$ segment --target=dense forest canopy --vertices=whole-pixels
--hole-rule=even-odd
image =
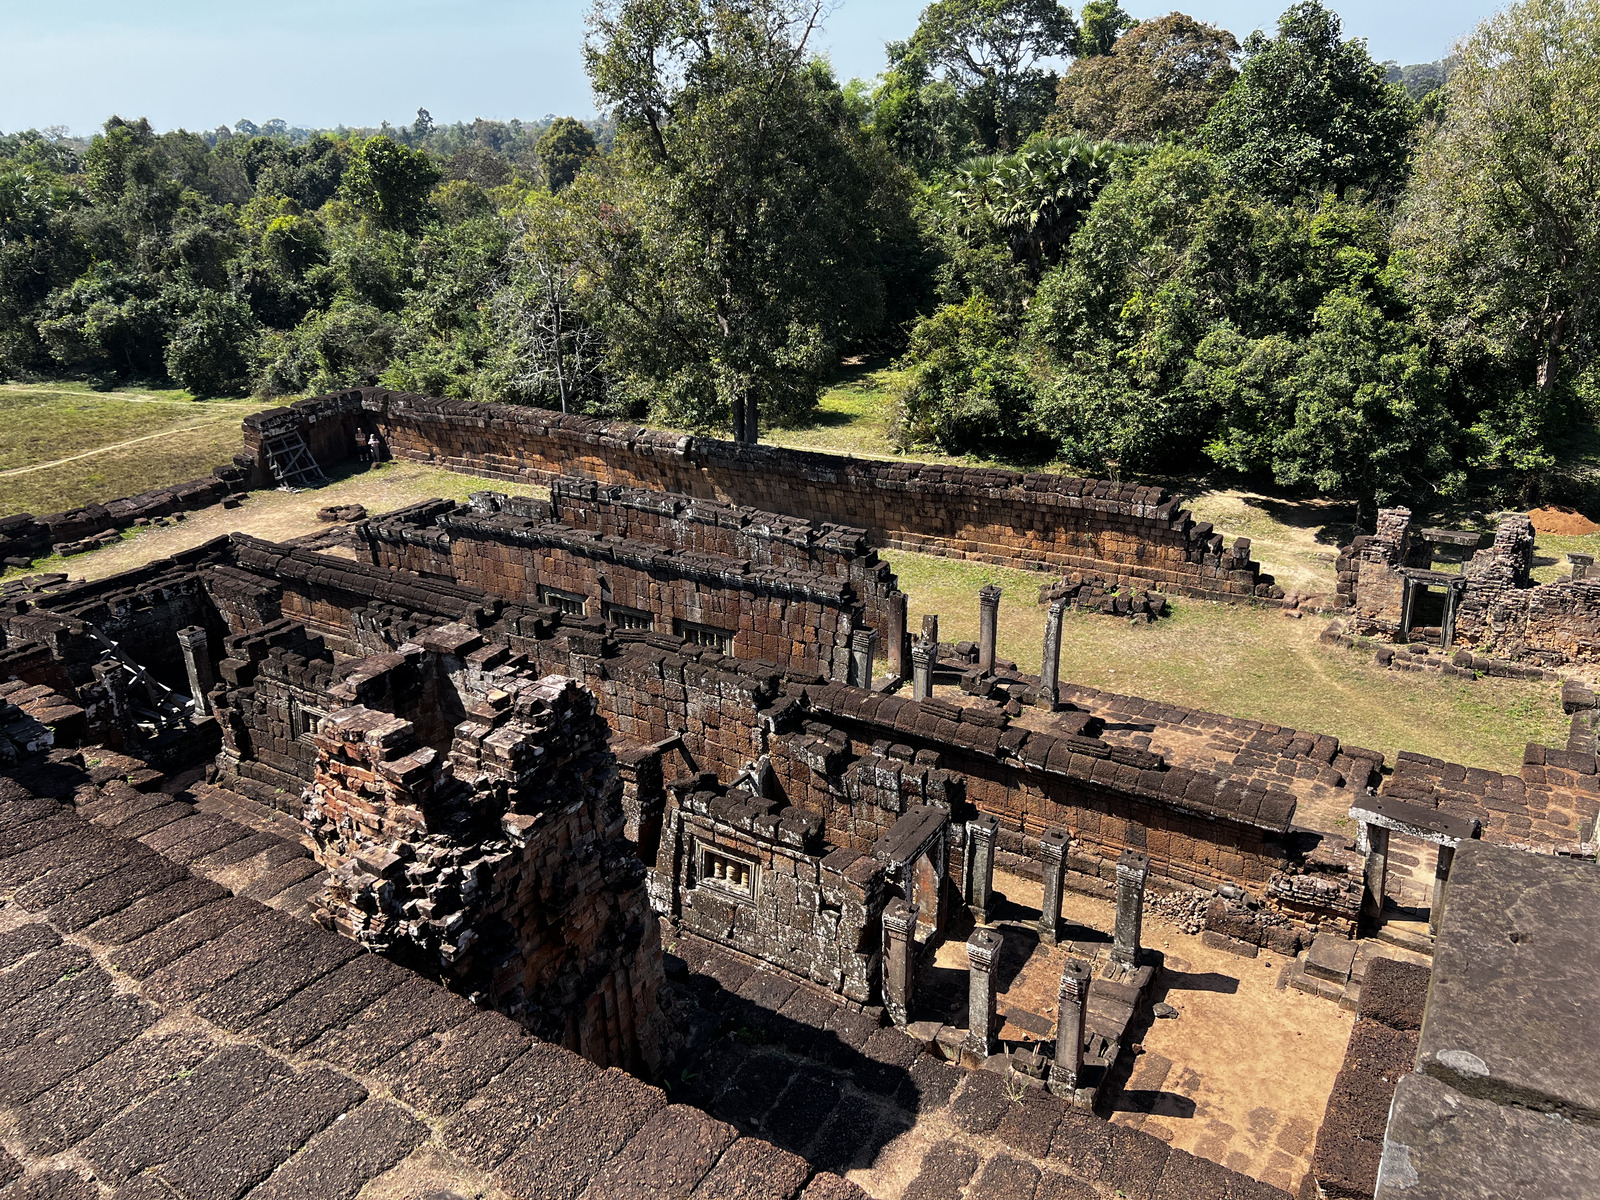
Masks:
[[[1564,444],[1596,420],[1595,311],[1600,269],[1600,0],[1521,0],[1430,64],[1377,63],[1320,0],[1294,3],[1270,29],[1241,37],[1178,12],[1141,23],[1110,0],[932,0],[874,80],[840,82],[815,49],[826,10],[819,0],[598,0],[580,49],[605,119],[454,123],[308,131],[277,121],[158,133],[144,119],[113,117],[88,140],[54,129],[0,135],[0,376],[171,381],[198,394],[298,394],[358,383],[722,429],[755,441],[764,426],[803,418],[843,354],[889,355],[899,364],[896,432],[903,446],[1139,472],[1215,470],[1361,503],[1523,496],[1558,484]]]

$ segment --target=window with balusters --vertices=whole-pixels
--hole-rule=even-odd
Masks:
[[[700,882],[709,884],[750,896],[754,895],[758,868],[753,862],[709,848],[702,848]]]

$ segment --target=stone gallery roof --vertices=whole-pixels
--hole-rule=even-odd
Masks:
[[[1592,929],[1600,904],[1600,864],[1558,859],[1470,840],[1460,847],[1454,864],[1416,1059],[1417,1071],[1399,1080],[1379,1171],[1378,1200],[1488,1200],[1512,1195],[1562,1200],[1593,1196],[1600,1172],[1600,1057],[1594,1045],[1600,1022],[1600,951]]]
[[[616,1070],[601,1070],[348,941],[198,876],[148,845],[86,819],[75,808],[0,779],[0,981],[0,1107],[5,1114],[0,1189],[27,1175],[19,1195],[70,1200],[188,1197],[347,1198],[387,1171],[405,1195],[631,1196],[847,1198],[861,1193],[835,1176],[811,1176],[805,1163]],[[225,820],[181,804],[194,834],[226,839]],[[159,803],[126,817],[113,798],[98,814],[125,830],[166,806]],[[202,864],[227,853],[222,844],[199,855]]]

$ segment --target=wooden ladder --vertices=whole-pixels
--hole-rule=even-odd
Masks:
[[[325,477],[301,434],[297,429],[269,438],[264,444],[270,469],[281,489],[291,489],[325,482]]]

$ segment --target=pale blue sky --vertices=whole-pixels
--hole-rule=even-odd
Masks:
[[[440,122],[594,112],[578,52],[588,0],[287,0],[247,5],[219,0],[0,0],[0,131],[63,123],[79,134],[93,131],[110,113],[148,116],[158,128],[207,129],[245,117],[260,122],[277,116],[304,127],[408,122],[422,105]],[[1378,0],[1334,0],[1348,35],[1366,37],[1374,57],[1407,63],[1436,59],[1496,6],[1488,0],[1426,0],[1417,4]],[[870,76],[882,69],[884,41],[908,36],[926,0],[842,0],[829,20],[823,43],[841,77]],[[1194,0],[1182,9],[1243,36],[1256,27],[1270,28],[1289,0]],[[1173,4],[1124,0],[1124,7],[1139,18],[1164,14]]]

